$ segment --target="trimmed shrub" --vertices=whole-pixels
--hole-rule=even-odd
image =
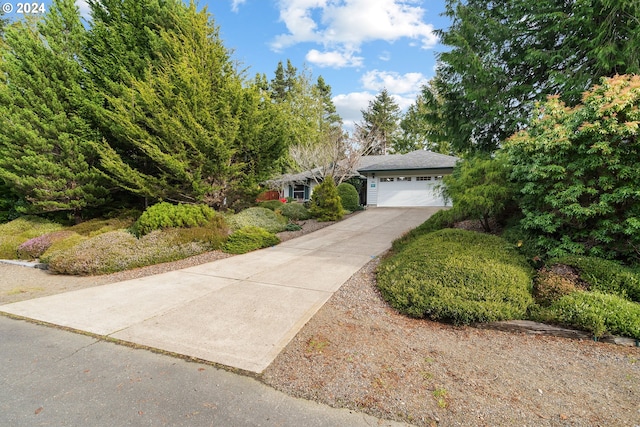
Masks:
[[[538,303],[543,306],[548,306],[559,299],[580,289],[578,283],[573,275],[563,274],[556,271],[544,268],[539,271],[534,283],[533,294]]]
[[[69,250],[75,246],[89,239],[88,237],[72,232],[71,234],[64,238],[53,242],[49,248],[39,257],[40,262],[48,264],[53,256],[59,253]]]
[[[273,211],[279,210],[279,209],[286,204],[279,200],[267,200],[269,201],[264,201],[259,203],[258,206],[261,207],[269,209]]]
[[[207,205],[190,205],[182,204],[174,205],[166,202],[162,202],[148,208],[140,217],[133,226],[133,231],[136,236],[142,236],[156,230],[170,228],[205,226],[216,215],[215,211]]]
[[[253,226],[248,226],[240,229],[231,234],[228,239],[223,248],[225,252],[233,254],[241,254],[278,244],[280,241],[278,237],[262,228]]]
[[[402,250],[406,245],[412,242],[417,238],[426,234],[446,228],[453,227],[455,223],[464,219],[455,207],[450,209],[444,209],[436,212],[423,223],[422,224],[406,233],[392,243],[392,250],[395,252]]]
[[[354,186],[348,183],[342,183],[337,186],[337,191],[339,196],[340,196],[342,207],[348,211],[356,211],[360,209],[359,196],[357,191]]]
[[[96,218],[77,224],[67,229],[81,235],[91,237],[111,231],[126,229],[130,227],[134,224],[135,220],[130,217],[120,217],[116,218],[110,218],[106,219]]]
[[[309,211],[312,216],[322,222],[327,221],[336,221],[342,219],[343,215],[343,208],[334,181],[332,177],[327,177],[322,183],[315,187],[311,198]]]
[[[295,221],[301,220],[305,220],[311,218],[311,215],[309,211],[303,204],[294,202],[295,203],[290,203],[284,204],[279,208],[279,212],[284,216],[289,219]]]
[[[459,324],[523,318],[532,302],[531,289],[533,271],[524,258],[507,242],[496,236],[455,229],[446,229],[421,236],[407,244],[397,253],[382,261],[378,269],[378,285],[384,298],[394,307],[403,313],[414,317],[448,321]]]
[[[640,304],[629,301],[619,296],[606,294],[598,292],[574,292],[553,303],[548,310],[548,316],[556,322],[588,331],[599,337],[607,333],[640,339]]]
[[[181,243],[179,231],[175,229],[163,230],[165,231],[156,230],[139,239],[124,230],[115,231],[104,233],[84,241],[65,251],[60,251],[53,254],[49,260],[49,270],[55,273],[77,275],[88,275],[105,274],[166,262],[182,259],[208,251],[209,245],[199,242]]]
[[[61,225],[35,216],[24,216],[7,223],[0,225],[0,258],[7,259],[17,259],[18,255],[18,247],[22,244],[31,239],[42,235],[48,233],[60,230],[62,227]]]
[[[287,223],[287,219],[281,215],[274,212],[266,208],[260,207],[254,207],[245,210],[228,218],[227,221],[232,230],[239,230],[242,228],[250,226],[263,228],[264,229],[271,233],[283,232]]]
[[[595,257],[579,256],[569,256],[551,260],[548,265],[556,265],[561,264],[573,267],[577,270],[581,280],[589,284],[589,290],[593,291],[596,290],[605,293],[615,294],[629,299],[636,302],[640,302],[640,277],[634,270],[620,265],[619,263]]]

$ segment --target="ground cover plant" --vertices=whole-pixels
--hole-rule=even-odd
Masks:
[[[223,250],[228,253],[237,254],[241,254],[255,250],[275,245],[280,242],[279,238],[273,234],[260,227],[252,226],[246,226],[232,233],[224,245]]]
[[[463,230],[445,229],[417,237],[381,262],[378,271],[378,285],[385,299],[399,311],[414,317],[448,321],[457,324],[523,318],[533,301],[531,294],[533,271],[526,261],[509,243],[497,236]]]
[[[232,230],[236,231],[249,226],[258,227],[262,228],[271,233],[275,233],[284,231],[287,223],[287,219],[281,215],[263,207],[252,207],[227,218],[227,222]]]
[[[31,239],[47,233],[61,230],[63,227],[59,224],[34,216],[24,216],[4,224],[0,225],[0,258],[7,259],[18,259],[18,248],[24,243]]]
[[[212,249],[209,244],[197,241],[183,242],[178,229],[155,230],[139,238],[124,230],[111,231],[83,241],[64,251],[60,251],[52,255],[49,260],[49,270],[55,273],[77,275],[90,275],[107,274],[134,268],[182,259],[191,256],[200,254]]]

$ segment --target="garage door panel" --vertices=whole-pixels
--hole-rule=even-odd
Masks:
[[[399,206],[397,207],[430,206],[442,206],[444,203],[435,188],[435,183],[423,181],[394,181],[392,182],[380,182],[378,190],[378,206],[384,207]]]

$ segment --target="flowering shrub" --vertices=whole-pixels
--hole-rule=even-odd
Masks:
[[[40,257],[46,250],[50,248],[53,243],[57,241],[62,240],[70,236],[76,234],[72,231],[68,230],[60,230],[33,238],[21,244],[17,250],[19,259],[35,259]]]
[[[51,232],[60,230],[62,227],[61,225],[38,217],[29,216],[25,216],[7,223],[0,225],[0,258],[9,259],[16,259],[18,256],[18,247],[25,242],[35,237]]]
[[[181,243],[179,234],[176,230],[154,231],[139,239],[124,230],[118,230],[101,234],[85,241],[65,251],[59,252],[51,256],[49,263],[49,270],[56,273],[78,275],[85,275],[106,274],[129,269],[181,259],[208,251],[210,247],[207,243],[193,242]]]

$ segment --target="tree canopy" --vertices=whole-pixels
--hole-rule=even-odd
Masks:
[[[640,26],[638,20],[640,5],[636,0],[544,0],[533,2],[525,0],[513,0],[498,2],[483,0],[447,0],[446,14],[453,22],[448,29],[439,31],[443,44],[451,48],[439,54],[439,64],[433,87],[442,101],[441,116],[430,118],[446,128],[445,132],[456,152],[493,152],[503,140],[522,128],[529,118],[535,101],[544,100],[546,96],[557,94],[569,105],[577,105],[582,93],[603,76],[640,72]]]
[[[366,154],[373,155],[387,154],[391,149],[393,140],[397,135],[400,119],[400,109],[398,105],[385,87],[373,100],[369,102],[367,109],[361,110],[363,118],[362,123],[357,126],[357,132],[361,140],[366,142],[369,146],[365,151]]]

